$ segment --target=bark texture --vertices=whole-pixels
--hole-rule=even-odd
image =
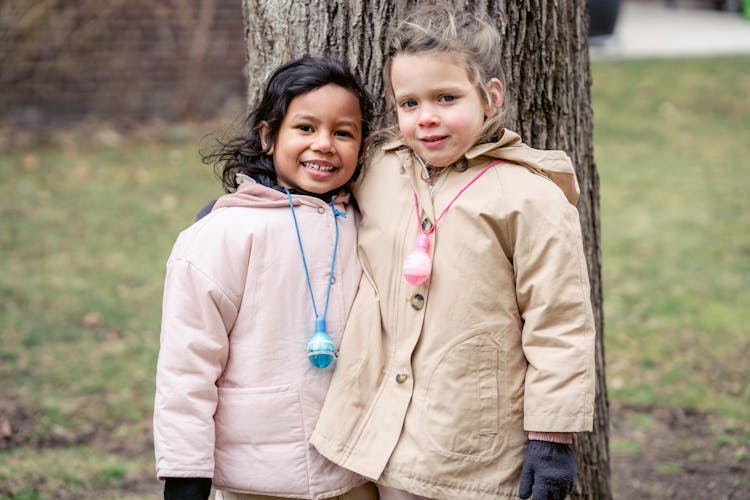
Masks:
[[[588,264],[597,335],[597,390],[594,432],[578,436],[575,445],[578,457],[578,480],[572,499],[606,500],[611,498],[608,432],[609,408],[606,390],[602,303],[599,209],[599,183],[593,157],[593,129],[590,93],[591,80],[588,53],[588,16],[586,0],[528,0],[521,2],[512,0],[484,1],[456,0],[449,3],[459,8],[474,12],[485,12],[495,19],[505,43],[497,53],[506,63],[506,105],[509,109],[509,127],[519,133],[528,144],[543,149],[562,149],[570,155],[576,168],[582,194],[578,203]],[[248,103],[254,102],[269,72],[283,61],[307,54],[335,56],[348,61],[369,88],[375,100],[377,118],[373,128],[384,124],[384,108],[382,70],[388,30],[412,7],[420,3],[414,0],[305,0],[243,0],[246,31],[248,74]]]

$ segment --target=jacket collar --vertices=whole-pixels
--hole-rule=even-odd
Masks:
[[[289,201],[287,196],[283,189],[278,189],[270,188],[254,182],[242,182],[238,187],[236,192],[225,195],[219,198],[214,209],[230,206],[255,207],[265,208],[274,207],[289,207]],[[293,203],[296,205],[322,206],[330,203],[330,197],[326,200],[313,196],[302,193],[293,193]],[[334,200],[336,204],[348,205],[350,202],[350,194],[344,190],[334,196]]]
[[[580,191],[575,171],[569,156],[562,150],[544,150],[532,148],[523,142],[518,134],[508,129],[502,129],[499,140],[495,142],[478,144],[465,153],[465,159],[472,160],[484,156],[504,160],[514,164],[521,165],[536,173],[552,180],[563,192],[569,203],[575,205],[580,195]],[[383,144],[382,149],[386,151],[401,150],[405,149],[410,152],[402,137],[398,137]]]

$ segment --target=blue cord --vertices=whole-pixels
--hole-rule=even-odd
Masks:
[[[336,209],[334,203],[334,198],[332,195],[330,204],[334,215],[335,231],[335,235],[334,248],[327,288],[325,306],[322,318],[318,313],[312,288],[307,264],[295,211],[291,194],[287,188],[284,188],[288,198],[294,222],[295,228],[304,268],[309,292],[311,297],[313,307],[316,318],[316,330],[325,330],[325,319],[327,312],[329,301],[338,244],[339,235],[339,231],[337,219],[338,216],[346,217],[346,213]]]

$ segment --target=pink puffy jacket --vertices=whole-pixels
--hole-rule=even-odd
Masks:
[[[221,197],[211,213],[180,234],[167,263],[154,416],[154,432],[157,475],[163,477],[212,477],[215,487],[223,490],[293,498],[323,498],[335,496],[365,482],[363,478],[327,461],[309,443],[334,370],[314,368],[306,358],[306,343],[313,332],[315,319],[288,199],[285,194],[253,183],[242,183],[236,193]],[[293,196],[317,307],[322,313],[334,246],[335,226],[331,206],[312,196]],[[338,216],[339,240],[326,327],[337,349],[361,272],[356,255],[356,217],[347,194],[336,198],[337,209],[346,212],[346,217]]]

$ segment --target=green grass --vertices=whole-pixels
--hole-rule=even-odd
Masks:
[[[0,497],[31,499],[55,498],[55,491],[95,492],[94,498],[154,498],[153,459],[150,447],[152,399],[165,261],[178,232],[190,224],[197,209],[221,191],[209,168],[199,163],[199,138],[205,127],[176,139],[114,140],[106,134],[97,143],[67,138],[52,145],[0,153],[0,337],[0,418],[21,407],[26,427],[12,429],[24,444],[0,451]],[[610,400],[632,405],[693,408],[716,416],[716,448],[731,447],[738,461],[746,459],[750,433],[750,390],[747,363],[750,346],[750,160],[747,154],[750,123],[750,56],[699,60],[594,63],[595,154],[600,175],[606,351]],[[613,442],[613,449],[640,452],[644,442]],[[654,423],[646,413],[628,424],[646,432]],[[665,464],[665,472],[678,471],[679,464]]]
[[[593,99],[595,131],[595,154],[601,181],[601,213],[606,352],[610,398],[628,404],[684,407],[714,413],[750,441],[750,381],[747,358],[750,353],[750,175],[750,157],[747,153],[750,133],[750,57],[728,57],[712,59],[597,63],[593,65]]]
[[[0,497],[16,500],[38,500],[55,498],[138,499],[157,499],[156,490],[148,491],[131,485],[143,480],[143,458],[138,456],[124,456],[120,453],[108,453],[90,446],[74,446],[63,448],[50,448],[39,451],[31,449],[20,448],[4,454],[0,458],[5,463],[0,470]],[[8,492],[8,496],[3,496],[4,489]]]
[[[4,220],[0,230],[0,304],[2,346],[0,361],[0,416],[19,406],[24,408],[28,423],[11,420],[26,446],[0,452],[0,493],[21,498],[48,498],[57,487],[65,491],[87,491],[126,481],[153,481],[154,471],[150,426],[165,261],[179,231],[191,223],[196,210],[221,191],[209,168],[200,162],[198,135],[178,141],[127,141],[110,146],[78,140],[28,150],[0,153],[0,216]],[[128,444],[131,451],[105,452],[111,442]]]

